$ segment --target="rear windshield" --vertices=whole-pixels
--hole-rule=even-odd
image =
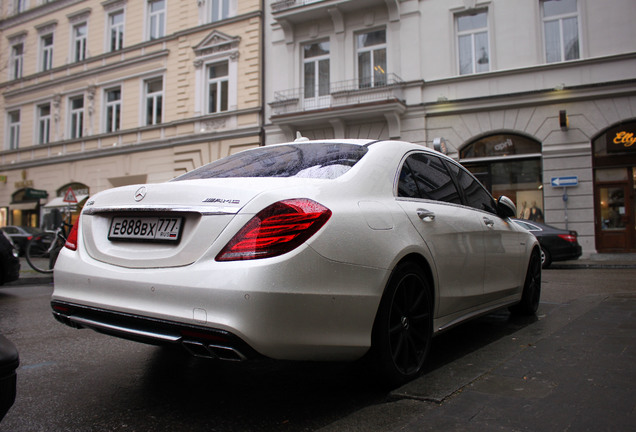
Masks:
[[[208,164],[175,178],[173,181],[214,178],[247,177],[295,177],[333,179],[345,173],[361,159],[367,153],[367,148],[361,145],[338,143],[301,143],[278,146],[263,147],[235,154]]]

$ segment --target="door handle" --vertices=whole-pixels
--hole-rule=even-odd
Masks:
[[[494,227],[494,220],[491,219],[487,217],[483,217],[483,218],[485,225],[489,227],[490,228]]]
[[[419,218],[425,222],[431,222],[435,220],[435,216],[434,212],[428,210],[422,209],[418,209],[416,212]]]

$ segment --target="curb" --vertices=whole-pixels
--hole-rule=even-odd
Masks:
[[[552,263],[548,268],[543,270],[560,269],[564,270],[579,269],[636,269],[636,264],[610,263],[591,263],[569,264],[564,264]]]

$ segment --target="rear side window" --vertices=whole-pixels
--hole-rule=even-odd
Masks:
[[[338,143],[300,143],[277,146],[263,147],[238,153],[208,164],[173,179],[173,181],[214,178],[251,177],[298,177],[331,179],[336,178],[345,173],[361,159],[367,153],[367,148],[361,145]]]
[[[515,223],[530,231],[541,231],[541,229],[536,226],[526,222],[525,221],[515,220]]]
[[[496,206],[494,200],[490,194],[477,179],[476,179],[465,169],[453,163],[449,163],[450,170],[456,176],[459,187],[463,190],[467,205],[474,208],[496,214]]]
[[[402,168],[398,184],[398,196],[404,197],[428,199],[452,203],[461,204],[461,198],[449,173],[441,159],[433,155],[429,155],[422,153],[416,153],[407,158]]]

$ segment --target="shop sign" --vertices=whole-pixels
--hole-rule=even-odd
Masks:
[[[24,198],[27,199],[34,199],[47,198],[49,193],[45,190],[40,190],[31,188],[27,188],[25,191]]]
[[[15,183],[14,185],[16,189],[27,188],[29,188],[33,186],[34,184],[33,180],[24,180],[16,182]]]
[[[15,189],[31,188],[35,185],[34,184],[33,180],[31,180],[27,179],[27,172],[26,170],[22,170],[21,175],[22,180],[14,183]]]
[[[621,152],[629,152],[636,151],[636,123],[631,123],[629,124],[625,124],[608,130],[607,135],[607,151],[612,153]]]

